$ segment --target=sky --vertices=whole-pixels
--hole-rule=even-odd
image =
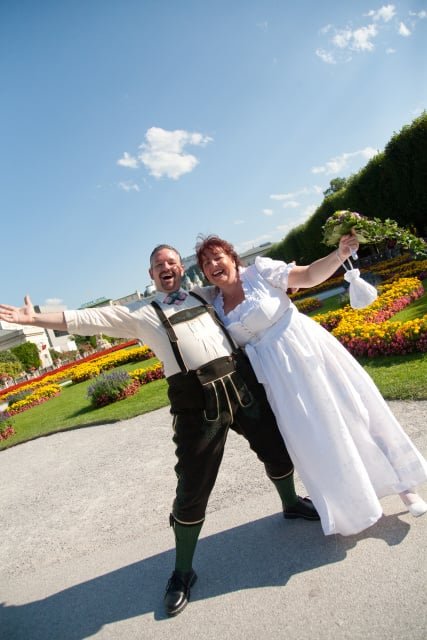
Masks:
[[[281,241],[291,229],[303,223],[319,206],[332,179],[355,174],[399,132],[427,108],[427,0],[408,0],[390,4],[368,0],[298,0],[42,0],[0,0],[0,155],[1,265],[0,303],[20,305],[26,293],[36,305],[61,304],[73,309],[99,298],[118,298],[143,289],[151,282],[148,274],[149,256],[155,244],[172,244],[185,256],[192,255],[198,235],[217,234],[231,242],[240,253],[264,243]]]

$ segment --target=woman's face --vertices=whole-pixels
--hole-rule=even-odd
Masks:
[[[238,272],[233,258],[226,253],[219,247],[212,250],[207,250],[203,253],[202,268],[205,275],[211,284],[222,287],[235,283],[238,277]]]

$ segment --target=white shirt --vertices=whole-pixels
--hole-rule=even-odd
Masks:
[[[155,310],[151,304],[147,304],[132,312],[126,306],[116,306],[64,311],[64,316],[69,333],[81,335],[94,335],[103,333],[111,337],[124,338],[136,338],[149,347],[163,363],[166,378],[180,372],[168,338]],[[212,319],[208,312],[191,320],[173,325],[178,341],[178,345],[185,363],[189,370],[195,369],[212,360],[228,355],[231,351],[228,341],[220,328]],[[183,309],[200,306],[200,302],[189,294],[181,305],[162,304],[167,293],[157,292],[155,298],[167,317]],[[205,291],[198,289],[203,296]]]

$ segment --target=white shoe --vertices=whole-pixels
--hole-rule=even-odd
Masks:
[[[407,505],[407,507],[412,516],[417,517],[418,517],[422,515],[427,512],[427,503],[421,498],[420,497],[417,501]]]

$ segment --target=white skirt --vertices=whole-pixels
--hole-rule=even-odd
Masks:
[[[342,345],[320,325],[291,307],[277,324],[269,328],[257,342],[245,347],[258,378],[265,386],[269,401],[275,413],[281,432],[297,471],[319,513],[323,530],[326,535],[337,533],[348,535],[357,533],[375,523],[383,515],[379,498],[413,488],[427,479],[427,464],[394,416],[371,378]]]

